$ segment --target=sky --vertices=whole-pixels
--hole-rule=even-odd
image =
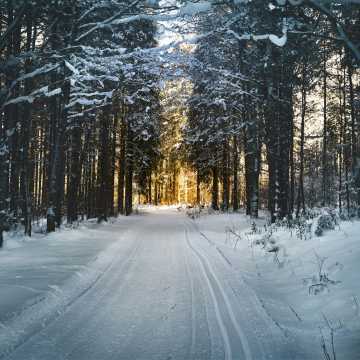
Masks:
[[[189,17],[185,16],[185,18],[180,18],[172,20],[166,21],[159,21],[158,23],[159,33],[158,38],[159,46],[166,46],[177,42],[189,40],[189,41],[197,34],[189,32],[189,26],[192,20],[190,15]],[[197,11],[202,8],[198,6],[207,6],[208,2],[202,1],[197,6],[190,2],[186,5],[183,5],[181,12],[191,14],[192,11]],[[159,4],[161,8],[162,7],[179,6],[178,1],[174,0],[161,0]],[[168,15],[176,15],[180,10],[172,10],[174,11],[169,11]]]

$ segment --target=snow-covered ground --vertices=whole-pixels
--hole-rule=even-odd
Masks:
[[[33,326],[43,316],[52,317],[55,306],[60,307],[55,302],[55,298],[60,302],[65,298],[59,294],[64,292],[65,287],[75,293],[80,292],[93,282],[109,264],[111,260],[113,247],[124,243],[115,241],[121,239],[125,236],[127,230],[136,218],[125,218],[108,224],[101,225],[91,221],[82,224],[76,229],[65,228],[58,232],[48,235],[40,233],[34,233],[32,238],[28,238],[19,233],[5,235],[5,248],[0,251],[0,354],[11,343],[16,343],[27,330],[27,326]]]
[[[238,214],[204,215],[193,221],[184,212],[173,208],[140,208],[140,214],[118,220],[108,225],[87,224],[78,230],[66,230],[46,237],[38,235],[35,239],[15,246],[13,241],[7,242],[7,249],[0,252],[0,358],[16,360],[97,359],[147,359],[207,359],[237,359],[315,360],[323,358],[322,335],[327,350],[332,357],[330,327],[334,329],[334,346],[338,360],[355,360],[360,358],[360,284],[358,277],[360,267],[359,222],[342,222],[338,228],[319,237],[313,236],[307,240],[301,240],[287,230],[279,229],[266,238],[266,248],[262,244],[267,232],[260,230],[265,221],[260,219],[255,228],[246,216]],[[325,261],[319,278],[318,261]]]
[[[285,338],[295,337],[302,348],[311,349],[313,355],[306,358],[315,359],[323,358],[322,338],[332,360],[331,327],[333,331],[334,346],[337,359],[351,360],[360,358],[360,221],[343,221],[332,231],[328,231],[318,238],[313,232],[306,240],[301,240],[294,229],[291,233],[288,229],[280,228],[273,233],[264,248],[263,238],[267,236],[263,227],[265,221],[260,219],[254,229],[252,220],[244,216],[240,217],[235,214],[202,216],[196,223],[199,229],[210,242],[211,246],[226,260],[233,276],[243,279],[254,292],[267,314],[278,327]],[[279,250],[277,252],[269,251],[271,247]],[[321,275],[319,272],[322,263]]]

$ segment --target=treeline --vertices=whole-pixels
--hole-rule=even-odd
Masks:
[[[299,216],[309,206],[338,206],[345,216],[360,215],[360,83],[359,70],[360,6],[351,2],[336,3],[282,1],[272,2],[254,0],[249,2],[225,2],[197,22],[196,31],[205,33],[213,28],[226,30],[210,33],[201,39],[194,53],[192,76],[194,91],[189,103],[189,121],[185,130],[185,145],[188,161],[198,172],[198,183],[205,182],[212,185],[212,208],[217,209],[238,209],[242,198],[248,214],[257,217],[260,206],[270,211],[272,221],[286,217]],[[241,188],[246,189],[242,195]]]
[[[3,231],[21,224],[25,227],[25,233],[30,236],[32,220],[46,218],[48,233],[60,226],[65,216],[70,224],[81,218],[97,217],[100,221],[115,213],[129,214],[132,210],[132,191],[134,179],[139,183],[139,192],[145,189],[153,162],[157,161],[159,141],[158,113],[159,105],[156,83],[157,73],[151,64],[151,56],[143,57],[140,51],[156,46],[155,36],[156,28],[152,21],[140,19],[133,21],[136,15],[149,13],[153,10],[144,1],[78,0],[0,0],[0,248],[3,241]]]

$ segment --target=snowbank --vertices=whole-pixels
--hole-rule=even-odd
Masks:
[[[326,231],[319,237],[314,234],[316,227],[313,225],[308,236],[302,236],[297,229],[289,229],[285,227],[275,227],[270,231],[264,218],[254,221],[244,215],[234,214],[221,214],[219,215],[205,215],[196,220],[199,230],[209,242],[215,245],[220,255],[227,261],[238,276],[244,279],[255,292],[269,316],[285,334],[294,334],[314,352],[314,359],[321,359],[326,351],[330,355],[329,359],[333,359],[332,340],[337,359],[352,360],[359,359],[360,349],[360,283],[359,279],[360,267],[360,221],[343,221],[338,224],[333,231]]]
[[[49,235],[37,233],[30,239],[20,234],[9,233],[6,237],[6,248],[0,251],[0,286],[1,290],[0,305],[0,358],[22,343],[35,332],[61,314],[66,311],[67,307],[95,284],[111,265],[116,256],[127,253],[133,246],[132,242],[126,241],[126,235],[131,223],[137,220],[135,216],[114,220],[110,223],[98,225],[95,220],[80,224],[77,229],[65,228]]]

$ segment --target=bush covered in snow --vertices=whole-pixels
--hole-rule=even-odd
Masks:
[[[329,230],[334,230],[335,226],[339,225],[339,216],[336,212],[335,210],[326,208],[327,209],[323,209],[322,214],[318,216],[316,223],[315,234],[315,235],[319,236],[323,236],[324,231]]]

